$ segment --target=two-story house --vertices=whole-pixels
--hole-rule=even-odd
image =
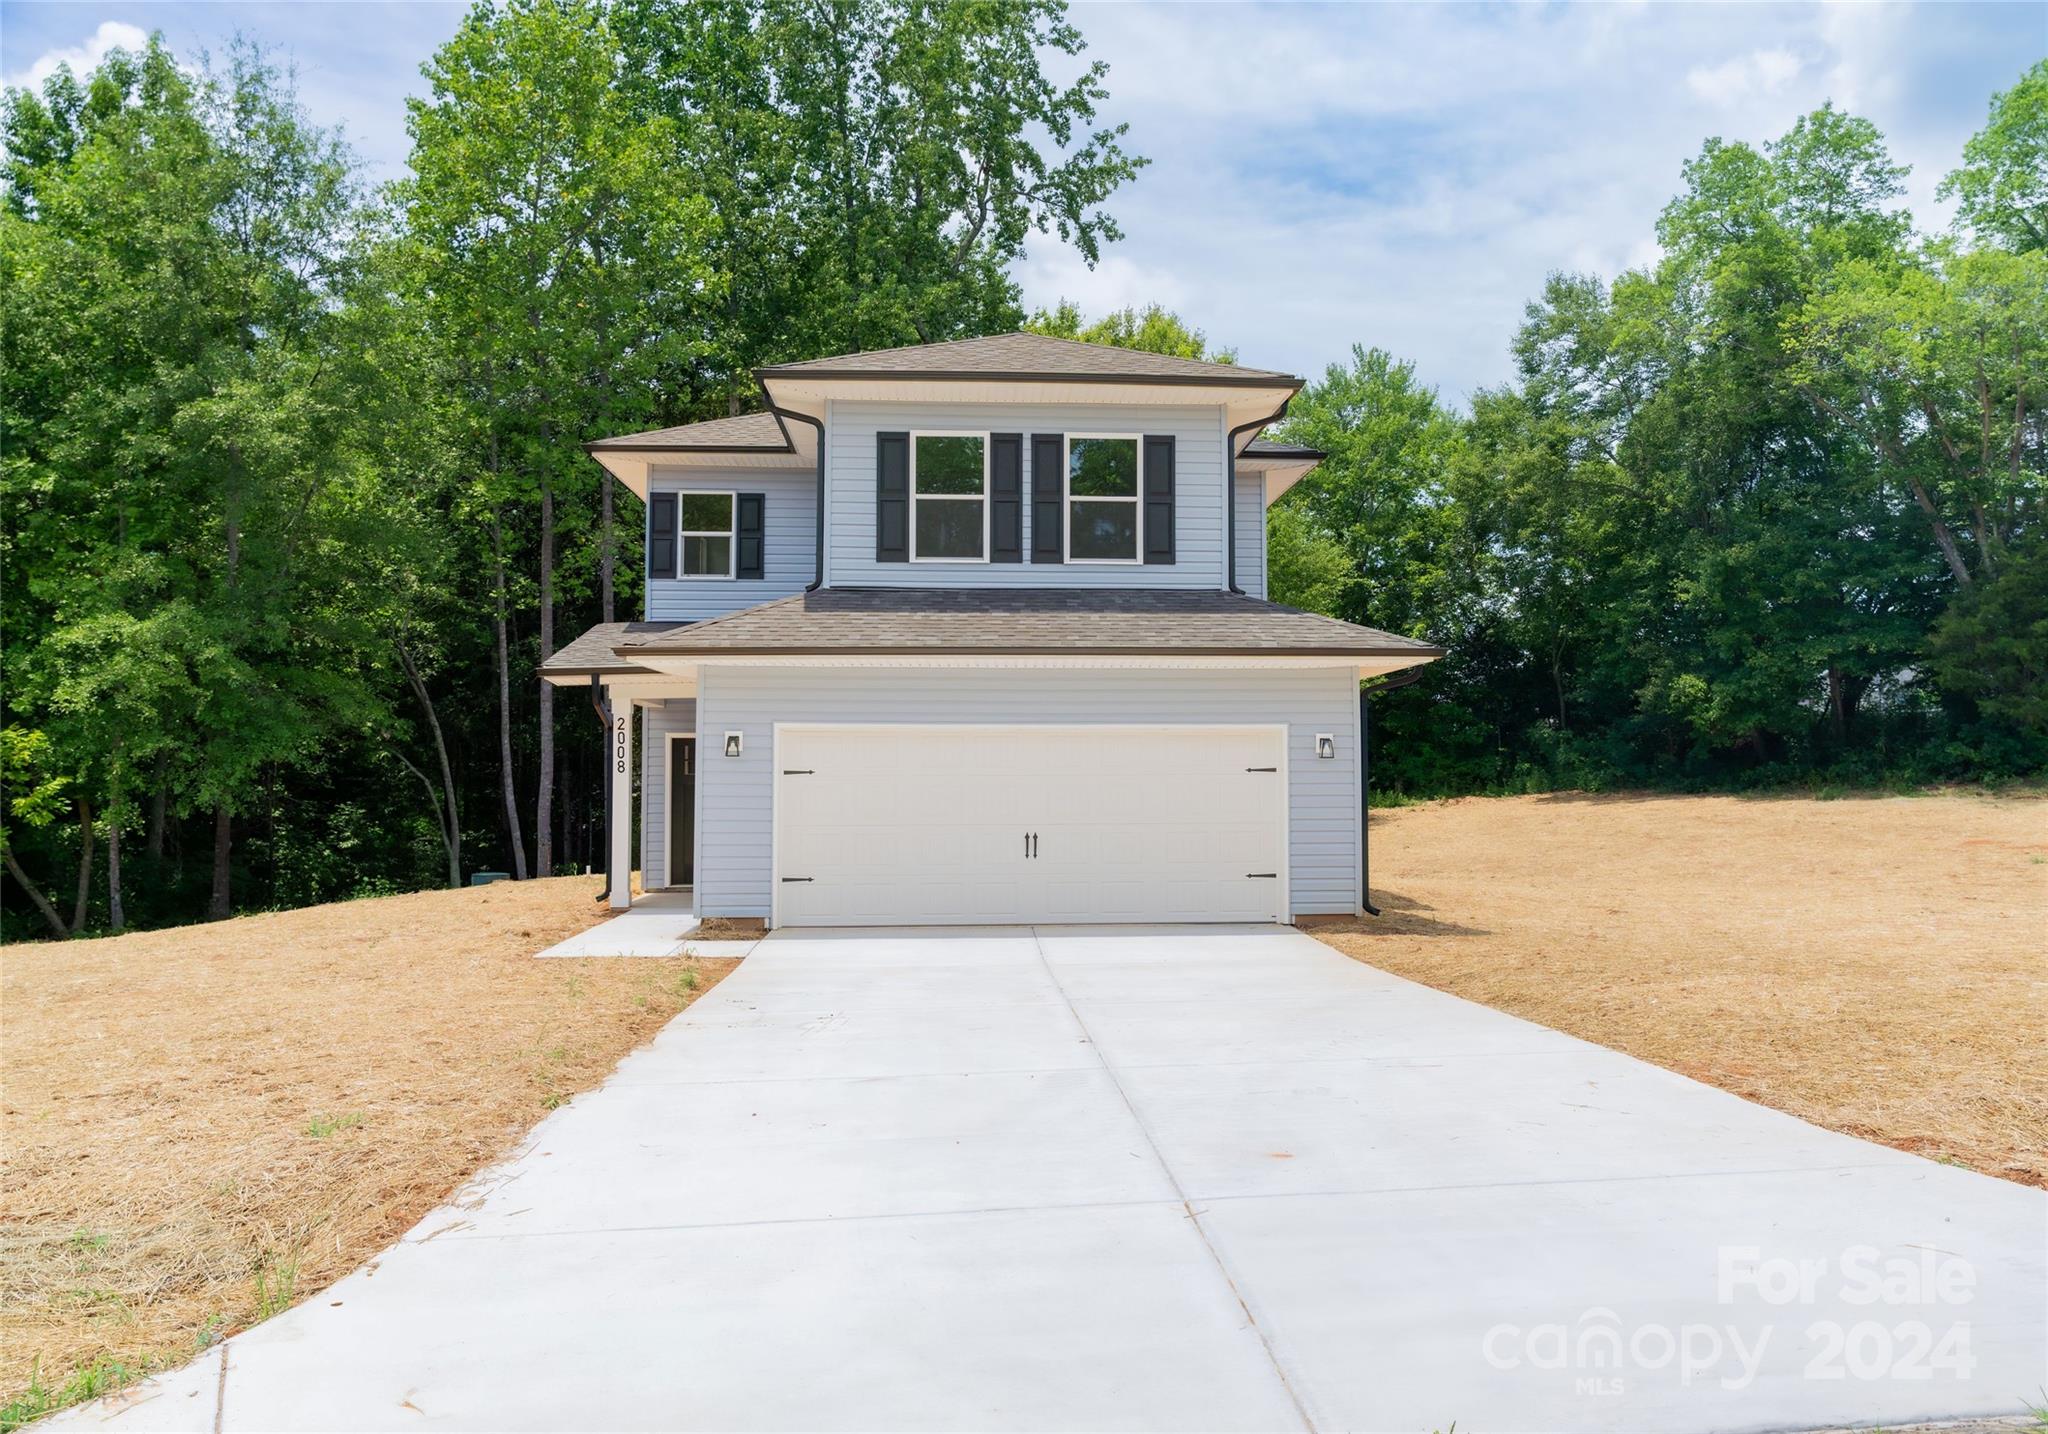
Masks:
[[[600,441],[589,452],[646,503],[646,620],[591,629],[545,663],[547,681],[590,684],[611,710],[611,904],[630,905],[633,722],[642,713],[640,837],[644,886],[692,888],[696,913],[784,925],[1272,920],[1358,912],[1364,898],[1360,680],[1439,657],[1435,647],[1265,601],[1265,508],[1323,456],[1258,438],[1302,385],[1285,374],[1014,333],[781,365],[757,371],[766,411]]]

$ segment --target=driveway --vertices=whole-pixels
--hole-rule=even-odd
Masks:
[[[2018,1412],[2048,1384],[2048,1195],[1832,1134],[1626,1057],[1375,971],[1285,927],[778,933],[608,1081],[545,1120],[518,1154],[364,1270],[148,1389],[139,1403],[74,1411],[81,1426],[213,1429],[1442,1429],[1758,1430]]]

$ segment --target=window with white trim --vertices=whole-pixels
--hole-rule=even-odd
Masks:
[[[1139,470],[1140,439],[1134,435],[1070,435],[1067,439],[1066,486],[1067,561],[1071,563],[1138,563],[1142,554],[1142,507]]]
[[[680,502],[680,576],[684,578],[732,578],[734,574],[736,499],[733,493],[684,492]]]
[[[911,561],[986,562],[988,550],[989,441],[986,434],[913,433],[910,442]]]

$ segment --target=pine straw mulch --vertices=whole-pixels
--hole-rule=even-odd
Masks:
[[[1373,814],[1374,896],[1386,915],[1310,933],[1372,965],[1640,1057],[1827,1127],[2030,1185],[2048,1185],[2048,799],[1954,793],[1841,800],[1579,794],[1440,802]]]
[[[385,1247],[567,1097],[590,1086],[737,963],[708,960],[533,959],[534,953],[606,916],[587,877],[372,899],[94,941],[13,945],[0,960],[5,1158],[0,1184],[0,1403],[39,1379],[54,1389],[74,1370],[108,1360],[132,1371],[181,1361],[208,1343],[322,1288]]]

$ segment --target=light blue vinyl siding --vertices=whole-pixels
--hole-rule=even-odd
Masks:
[[[1264,476],[1257,473],[1240,473],[1237,478],[1236,546],[1238,554],[1236,576],[1238,589],[1251,596],[1264,599],[1268,593],[1266,568]]]
[[[700,747],[697,899],[700,915],[770,917],[773,731],[776,722],[1225,724],[1285,722],[1288,726],[1290,899],[1292,914],[1352,913],[1358,896],[1357,685],[1351,669],[1201,669],[805,668],[709,667],[701,671],[699,697],[704,731],[744,733],[743,755],[733,759]],[[1336,758],[1317,759],[1313,740],[1320,731],[1336,737]]]
[[[667,883],[665,862],[669,828],[668,734],[695,732],[695,699],[676,699],[641,707],[641,867],[643,884],[651,890]]]
[[[1220,588],[1224,586],[1223,429],[1221,407],[859,403],[842,401],[831,404],[828,420],[828,585],[861,587],[1167,587]],[[1031,433],[1171,434],[1176,440],[1176,563],[1169,565],[875,562],[876,434],[880,431],[935,431],[1024,433],[1024,553],[1031,549]]]
[[[650,491],[760,493],[764,494],[763,535],[765,544],[762,579],[647,579],[644,618],[650,621],[701,621],[791,595],[803,589],[815,577],[816,475],[759,469],[719,471],[654,468],[650,478]]]

